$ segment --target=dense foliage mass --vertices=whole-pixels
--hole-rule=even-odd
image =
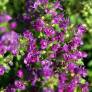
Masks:
[[[9,13],[9,14],[5,12],[1,12],[0,17],[0,70],[0,90],[4,92],[35,92],[89,92],[88,85],[89,87],[88,81],[87,83],[85,79],[87,75],[87,71],[84,66],[82,59],[87,57],[86,53],[80,50],[80,48],[83,44],[82,38],[86,30],[85,26],[81,24],[77,25],[75,29],[73,26],[70,26],[70,19],[64,15],[62,3],[64,3],[54,0],[26,0],[25,3],[21,2],[24,7],[20,9],[16,8],[17,13],[16,11]],[[3,11],[6,10],[4,7],[2,7]],[[10,3],[14,3],[11,0]]]

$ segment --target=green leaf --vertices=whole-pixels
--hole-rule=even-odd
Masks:
[[[92,67],[92,60],[88,63],[88,67]]]
[[[80,59],[75,63],[79,65],[84,65],[83,61]]]
[[[50,9],[52,8],[52,4],[50,2],[48,5],[49,10]]]
[[[85,84],[86,80],[82,78],[81,77],[80,82],[81,84]]]
[[[82,92],[80,87],[76,87],[74,91],[75,92]]]
[[[88,69],[88,76],[91,77],[92,77],[92,70],[90,69]]]
[[[44,16],[47,21],[50,21],[52,17],[52,15],[51,14],[47,14]]]
[[[19,61],[21,59],[21,55],[17,55],[17,60]]]
[[[58,32],[61,32],[61,30],[58,24],[53,24],[54,29]]]
[[[4,58],[1,54],[0,56],[0,64],[3,64],[4,60]]]
[[[3,6],[8,3],[9,0],[0,0],[0,6]]]
[[[0,27],[4,27],[8,25],[7,22],[2,22],[4,23],[0,23]]]

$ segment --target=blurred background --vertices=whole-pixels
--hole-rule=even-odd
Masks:
[[[61,3],[64,7],[65,14],[69,16],[70,18],[70,22],[71,20],[72,25],[80,24],[80,23],[85,25],[87,28],[87,33],[86,31],[83,41],[84,39],[84,44],[81,49],[84,51],[86,51],[88,53],[88,57],[87,58],[83,60],[86,68],[88,69],[88,75],[87,79],[89,82],[91,86],[90,88],[90,92],[92,92],[92,0],[60,0],[62,1]],[[3,10],[4,13],[6,11],[13,16],[14,16],[15,18],[18,13],[22,13],[22,12],[24,9],[23,5],[25,0],[20,0],[20,2],[17,0],[0,0],[0,14]]]

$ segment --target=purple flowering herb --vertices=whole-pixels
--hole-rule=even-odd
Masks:
[[[5,31],[6,33],[6,27],[0,27],[0,31],[4,33]]]
[[[77,31],[78,30],[76,34],[74,35],[77,35],[79,38],[79,36],[83,36],[83,32],[84,34],[86,30],[86,27],[82,25],[78,25]]]
[[[12,19],[10,15],[5,15],[5,19],[6,21],[10,21]]]
[[[89,84],[86,82],[85,84],[81,85],[82,92],[89,92],[89,86],[88,88]]]
[[[57,52],[60,47],[60,44],[56,44],[52,46],[52,51],[56,52],[56,50]]]
[[[38,60],[41,64],[42,73],[44,78],[44,79],[48,80],[51,76],[58,74],[57,73],[61,74],[61,78],[59,78],[59,85],[57,84],[59,87],[59,92],[65,92],[63,91],[70,92],[74,92],[75,88],[79,85],[79,80],[77,76],[78,75],[81,77],[85,77],[86,75],[86,71],[81,69],[80,69],[79,65],[76,64],[76,62],[80,59],[87,57],[87,54],[78,50],[78,49],[82,44],[83,46],[82,36],[83,38],[83,33],[85,32],[85,28],[81,25],[78,26],[77,30],[78,31],[73,34],[74,35],[70,40],[69,42],[66,42],[65,36],[67,31],[68,25],[69,27],[70,22],[69,18],[65,18],[63,13],[57,13],[56,10],[58,9],[63,10],[62,6],[61,6],[59,1],[57,1],[54,3],[49,4],[49,1],[41,0],[36,0],[34,3],[32,8],[34,8],[39,11],[39,8],[43,10],[41,11],[46,13],[46,14],[39,16],[37,16],[35,21],[34,22],[34,27],[35,31],[39,31],[39,33],[41,32],[44,36],[44,33],[46,38],[43,37],[43,35],[40,39],[40,48],[42,48],[38,50],[36,47],[37,43],[34,37],[34,33],[32,37],[30,36],[26,38],[29,39],[29,50],[24,60],[25,62],[25,64],[29,64],[30,66],[30,63],[37,61],[37,57],[38,59]],[[43,51],[43,49],[45,53],[49,55],[45,56],[43,56],[43,53],[39,53],[39,56],[36,51],[40,52]],[[55,30],[54,27],[56,25],[58,25],[59,29],[61,29],[59,33],[58,30]],[[61,69],[57,72],[52,70],[54,70],[55,68],[56,70]],[[57,59],[59,55],[60,59],[59,62]],[[54,58],[55,66],[54,65],[52,62]],[[48,20],[48,16],[50,17]],[[48,45],[49,43],[50,41],[50,45]],[[27,33],[30,34],[31,32]],[[56,42],[55,43],[55,44],[52,43]],[[80,33],[80,37],[79,35]],[[62,62],[63,60],[63,64]],[[69,79],[70,77],[70,81]],[[73,84],[73,88],[72,86]],[[62,73],[63,72],[65,73]],[[69,89],[71,90],[68,90]]]
[[[0,54],[3,55],[5,54],[7,50],[6,49],[2,42],[0,40]]]
[[[15,29],[17,27],[17,23],[16,22],[12,22],[10,25],[11,30],[12,29]]]
[[[1,64],[0,66],[0,76],[4,75],[5,71],[5,69]]]
[[[24,60],[24,63],[27,64],[34,63],[39,61],[39,52],[38,51],[34,49],[35,50],[32,50],[33,48],[31,50],[31,52],[29,52]],[[29,48],[29,50],[30,50],[30,49]]]
[[[67,75],[65,73],[61,73],[59,76],[59,82],[61,83],[65,83],[65,82],[67,79]]]
[[[50,67],[46,66],[43,68],[43,75],[44,75],[46,79],[47,76],[47,78],[51,76],[52,76],[53,72],[53,71]]]
[[[54,92],[54,90],[50,88],[45,88],[44,87],[43,92]]]
[[[55,35],[55,30],[52,28],[45,28],[44,31],[47,37],[48,36],[49,37]]]
[[[25,32],[23,34],[25,38],[29,40],[33,40],[33,35],[29,30],[25,30]]]
[[[69,18],[65,18],[67,19],[63,19],[61,23],[59,23],[60,28],[64,29],[65,33],[70,22]]]
[[[76,64],[74,63],[69,63],[67,68],[69,68],[67,69],[71,72],[75,72],[75,69],[80,67],[76,66]]]
[[[25,85],[22,81],[18,80],[16,80],[15,83],[14,83],[16,88],[20,90],[25,90],[26,86]]]
[[[41,49],[46,49],[48,44],[48,41],[44,39],[41,39],[40,43],[41,45]]]
[[[50,60],[45,60],[41,61],[42,66],[49,66],[53,64]]]
[[[8,22],[13,18],[11,16],[6,14],[2,14],[1,16],[0,14],[0,23],[4,22]]]
[[[39,5],[48,3],[48,0],[36,0],[33,5],[33,9],[34,7],[36,10]]]
[[[23,70],[21,69],[20,68],[17,72],[17,76],[20,78],[23,78],[24,74]]]
[[[5,92],[16,92],[16,89],[14,85],[8,85],[5,90]]]
[[[52,24],[59,24],[64,18],[64,14],[58,14],[58,15],[52,18]]]
[[[14,68],[11,66],[15,65],[14,70],[19,69],[16,74],[17,77],[22,80],[16,80],[16,77],[14,77],[14,87],[6,87],[10,91],[5,91],[8,92],[12,92],[16,90],[23,90],[27,91],[25,83],[23,81],[25,80],[28,87],[38,87],[39,82],[43,91],[44,92],[55,92],[54,88],[52,86],[54,83],[50,82],[53,84],[50,86],[45,84],[49,82],[47,81],[52,81],[51,78],[55,76],[58,76],[54,78],[57,80],[56,84],[58,92],[74,92],[77,87],[82,88],[80,89],[84,92],[88,92],[88,84],[84,83],[84,84],[81,83],[81,79],[86,77],[87,75],[87,71],[84,66],[82,66],[76,62],[83,59],[87,57],[86,53],[79,50],[80,46],[83,45],[83,40],[82,42],[83,35],[86,29],[83,25],[78,25],[77,30],[73,32],[72,37],[71,36],[68,42],[67,40],[66,33],[67,33],[70,22],[69,18],[65,18],[64,14],[61,12],[57,12],[58,8],[60,11],[64,9],[62,7],[60,4],[61,2],[57,0],[58,1],[53,2],[49,2],[49,0],[26,0],[25,4],[26,10],[24,14],[23,12],[23,20],[22,20],[26,26],[21,34],[14,31],[6,32],[0,37],[0,54],[4,56],[8,56],[6,52],[11,52],[13,56],[13,60],[11,62],[14,64],[10,66],[10,69]],[[12,18],[8,15],[1,16],[3,15],[0,16],[0,23],[5,22],[9,22]],[[10,22],[10,29],[12,30],[16,29],[17,25],[16,22]],[[5,71],[4,67],[1,64],[0,69],[0,75],[4,75]],[[10,61],[7,63],[4,58],[3,62],[4,60],[5,65],[8,65]],[[35,88],[36,92],[39,90]],[[24,45],[26,45],[27,44],[26,48]],[[52,80],[55,82],[55,79]],[[18,20],[21,21],[21,19]],[[11,83],[8,84],[11,85]],[[18,21],[17,22],[19,25]],[[19,61],[21,62],[16,62]]]
[[[18,52],[18,45],[19,47],[18,38],[19,38],[17,33],[13,31],[9,32],[8,32],[4,34],[1,38],[1,41],[4,45],[6,49],[6,50],[12,52],[15,56]]]
[[[87,71],[84,67],[80,67],[79,69],[79,73],[82,77],[86,77],[87,75]]]
[[[59,1],[56,1],[54,5],[54,8],[57,9],[63,10],[63,8],[60,3]]]
[[[51,53],[49,56],[49,58],[53,59],[56,58],[56,53]]]
[[[34,25],[35,29],[40,32],[41,32],[44,27],[44,21],[41,19],[37,19]]]

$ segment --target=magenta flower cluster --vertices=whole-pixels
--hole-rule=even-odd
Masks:
[[[11,21],[14,19],[7,14],[5,14],[0,16],[0,23],[2,23],[7,22],[9,31],[7,31],[7,28],[3,27],[0,26],[0,32],[1,30],[0,37],[0,78],[5,76],[9,74],[12,70],[14,75],[9,77],[10,82],[5,86],[1,88],[6,92],[36,92],[89,92],[88,88],[89,84],[87,83],[85,79],[87,75],[87,71],[84,66],[82,60],[82,59],[87,57],[86,53],[80,50],[80,48],[83,44],[82,38],[86,30],[86,28],[81,24],[76,27],[69,30],[70,26],[70,22],[69,18],[64,16],[63,9],[59,0],[55,1],[47,0],[26,0],[25,5],[26,10],[24,14],[21,16],[25,26],[23,30],[20,30],[19,34],[17,31],[18,25],[20,23],[21,19],[15,20],[17,21]]]

